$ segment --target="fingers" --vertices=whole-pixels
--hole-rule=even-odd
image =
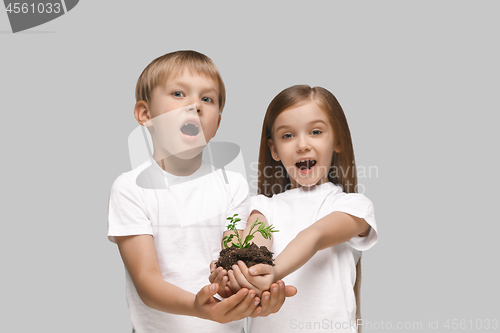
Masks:
[[[213,295],[215,295],[219,289],[219,285],[214,283],[211,284],[204,287],[197,293],[195,298],[195,302],[200,305],[206,304],[208,302],[213,299]]]
[[[246,265],[243,261],[239,260],[237,263],[239,269],[247,281],[248,281],[251,279],[252,275],[250,275],[248,271],[249,271],[248,267]],[[238,274],[236,277],[238,278]]]
[[[217,272],[217,275],[214,282],[220,285],[223,281],[227,274],[227,271],[225,270],[221,267],[220,267],[214,272]],[[227,279],[226,280],[227,282]]]
[[[250,316],[250,317],[267,316],[269,313],[270,291],[266,291],[262,293],[260,306],[258,306]]]
[[[247,279],[238,265],[233,265],[233,276],[234,274],[236,282],[242,287],[248,288],[250,289],[255,287],[247,281]],[[248,270],[247,268],[246,270],[246,265],[242,262],[242,266],[247,276],[248,275],[249,277]]]
[[[223,268],[221,267],[216,268],[218,269],[211,270],[211,272],[209,276],[209,281],[212,283],[218,283],[219,285],[219,282],[216,282],[216,279]]]
[[[224,291],[225,289],[225,293],[227,296],[228,297],[234,294],[234,293],[231,288],[226,285]]]
[[[272,285],[271,290],[271,296],[269,308],[269,312],[272,313],[276,313],[281,307],[285,301],[285,286],[283,282],[284,281],[278,281],[277,283]]]
[[[228,270],[229,283],[228,283],[233,292],[235,292],[235,293],[242,288],[239,284],[236,279],[233,271],[231,269],[229,272]]]
[[[227,312],[227,316],[230,318],[234,318],[234,320],[242,319],[251,315],[255,311],[258,306],[260,302],[260,298],[255,296],[255,291],[252,289],[248,291],[247,296],[237,305],[232,309]],[[241,289],[244,290],[246,289]]]
[[[260,275],[271,274],[272,272],[273,267],[271,265],[263,264],[256,264],[248,269],[248,273],[251,275]]]
[[[285,300],[285,287],[284,282],[280,281],[277,283],[273,283],[270,288],[270,293],[266,291],[267,295],[263,294],[263,298],[261,302],[262,310],[258,316],[266,317],[270,314],[278,312]]]
[[[211,273],[217,268],[216,265],[216,261],[212,261],[209,266],[210,267],[210,271]]]

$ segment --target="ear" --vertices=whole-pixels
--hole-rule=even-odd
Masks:
[[[341,152],[340,145],[340,143],[339,142],[335,142],[334,145],[334,152],[339,153]]]
[[[134,109],[134,115],[139,124],[146,127],[152,126],[151,116],[149,111],[149,107],[147,102],[141,100],[136,103]]]
[[[217,125],[216,131],[216,133],[220,125],[221,119],[221,115],[219,114]]]
[[[272,139],[269,139],[268,142],[268,146],[269,146],[272,157],[275,161],[280,161],[280,159],[274,143]]]

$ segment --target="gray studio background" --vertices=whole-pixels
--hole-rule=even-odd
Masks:
[[[380,243],[363,255],[362,316],[375,325],[364,332],[387,331],[387,324],[422,322],[422,331],[430,331],[428,324],[438,322],[441,331],[447,319],[472,320],[499,319],[498,254],[498,126],[500,65],[498,3],[494,1],[371,1],[251,2],[244,4],[227,1],[181,2],[133,1],[81,1],[71,12],[51,22],[22,33],[12,35],[5,11],[0,9],[0,70],[2,178],[1,298],[3,303],[2,326],[6,332],[130,332],[130,324],[124,290],[124,269],[116,247],[106,239],[107,201],[111,184],[118,175],[130,169],[126,137],[137,125],[133,115],[135,82],[145,66],[157,56],[179,49],[194,49],[210,56],[218,66],[226,83],[228,98],[217,140],[239,143],[247,166],[257,160],[262,119],[268,103],[279,91],[293,84],[321,85],[334,93],[342,104],[350,125],[358,166],[378,170],[359,180],[375,204]],[[257,175],[247,168],[249,180]]]

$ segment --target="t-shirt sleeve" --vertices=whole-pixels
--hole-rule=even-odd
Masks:
[[[271,217],[270,204],[270,199],[267,197],[261,194],[254,196],[251,197],[251,202],[250,213],[255,210],[259,211],[261,214],[265,216],[268,221],[269,221]]]
[[[234,172],[234,177],[231,177],[230,182],[230,203],[227,211],[228,217],[232,217],[235,213],[239,215],[237,217],[241,219],[236,225],[236,228],[241,230],[245,229],[249,215],[250,211],[250,206],[249,187],[247,182],[245,178],[240,174]],[[226,227],[229,222],[227,220]]]
[[[111,188],[108,209],[108,239],[116,243],[115,236],[124,236],[146,234],[153,235],[152,225],[147,215],[144,202],[144,198],[134,180],[123,174],[116,179]]]
[[[353,248],[359,251],[366,251],[374,245],[376,244],[378,238],[377,227],[374,214],[374,207],[371,201],[364,195],[356,193],[350,193],[344,195],[335,201],[333,205],[334,207],[333,211],[340,211],[363,219],[370,225],[370,229],[368,235],[362,237],[356,236],[346,242]]]

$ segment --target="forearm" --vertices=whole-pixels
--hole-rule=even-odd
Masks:
[[[148,307],[161,311],[174,314],[194,316],[198,316],[198,315],[194,306],[195,295],[183,289],[163,280],[161,276],[146,276],[137,280],[136,288],[141,299]]]
[[[291,241],[274,261],[276,274],[275,279],[279,281],[302,266],[313,257],[315,253],[319,250],[317,246],[317,241],[320,235],[316,235],[317,228],[307,228],[302,231]]]
[[[135,236],[117,237],[118,246],[125,266],[131,277],[140,298],[149,307],[162,311],[177,314],[196,316],[194,305],[195,295],[184,290],[164,280],[161,271],[159,267],[152,236],[148,235],[139,235]]]
[[[276,279],[282,279],[302,266],[313,257],[316,252],[321,250],[344,242],[360,234],[364,234],[369,230],[369,226],[364,219],[358,218],[348,214],[340,212],[334,212],[319,220],[309,227],[301,231],[286,247],[275,260],[276,270]]]

